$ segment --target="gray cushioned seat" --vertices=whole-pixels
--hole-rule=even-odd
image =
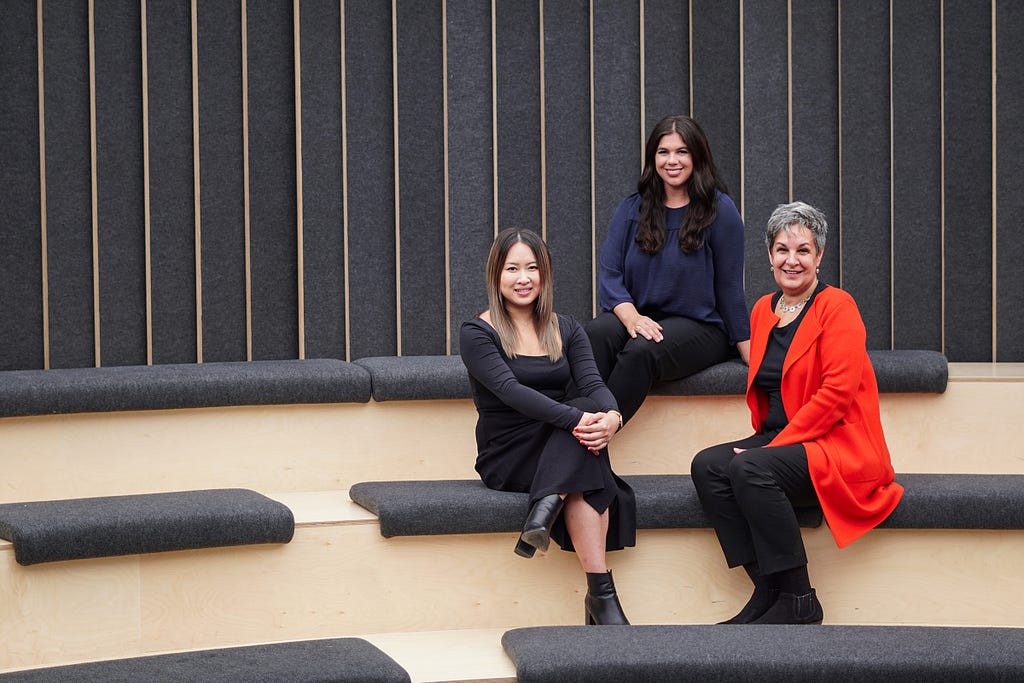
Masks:
[[[218,649],[202,650],[43,668],[0,674],[0,681],[7,683],[131,683],[155,681],[189,683],[199,681],[211,683],[407,683],[410,679],[408,673],[389,656],[367,641],[359,638],[335,638],[331,639],[297,641]]]
[[[141,366],[7,371],[0,373],[0,417],[69,413],[210,407],[221,406],[356,402],[367,402],[370,397],[370,377],[365,368],[335,359],[311,359]]]
[[[458,356],[396,356],[361,358],[353,362],[367,369],[371,376],[373,398],[377,401],[440,399],[465,399],[471,397],[469,381],[464,365]],[[948,365],[945,357],[939,352],[910,350],[871,350],[869,354],[882,393],[943,393],[948,379]],[[744,395],[746,386],[747,366],[737,359],[717,364],[684,379],[656,384],[651,391],[653,395],[672,396]]]
[[[502,645],[516,666],[518,683],[564,683],[571,680],[592,683],[661,683],[665,681],[792,683],[847,680],[861,683],[995,681],[1024,681],[1024,628],[893,626],[682,626],[557,626],[514,629],[503,634]]]
[[[204,490],[1,504],[0,509],[0,537],[13,543],[16,561],[21,565],[77,559],[213,547],[263,543],[288,543],[294,534],[294,517],[290,509],[281,503],[248,489],[211,489]]]
[[[510,532],[520,530],[525,519],[528,495],[490,490],[478,480],[434,480],[430,481],[384,481],[356,483],[349,491],[352,500],[378,516],[382,536]],[[885,528],[946,529],[1024,529],[1024,475],[910,474],[899,474],[896,479],[905,487],[905,495],[897,509],[881,526]],[[689,475],[634,475],[623,477],[635,491],[637,504],[637,527],[643,529],[702,528],[709,527]],[[822,519],[820,507],[797,509],[802,527],[820,526]]]

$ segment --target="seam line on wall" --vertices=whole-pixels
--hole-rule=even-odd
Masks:
[[[152,231],[151,214],[149,116],[148,75],[147,0],[140,0],[141,65],[143,158],[143,187],[144,233],[145,305],[146,329],[146,350],[147,364],[152,366],[153,360],[152,290]]]
[[[43,8],[43,0],[37,0],[37,82],[40,176],[40,201],[41,277],[43,356],[43,369],[50,369],[49,306],[47,217],[46,168],[45,102]]]

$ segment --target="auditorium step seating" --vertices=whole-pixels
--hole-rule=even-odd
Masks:
[[[3,417],[5,478],[0,483],[0,503],[229,487],[248,487],[286,504],[295,514],[295,535],[291,543],[188,550],[19,566],[10,543],[0,544],[0,671],[93,660],[304,639],[363,637],[396,659],[417,680],[512,680],[516,670],[501,651],[500,637],[510,629],[581,624],[585,584],[574,556],[556,549],[527,561],[513,555],[514,530],[384,538],[378,518],[347,498],[350,485],[372,480],[472,480],[474,406],[467,398],[381,400],[207,407]],[[1022,530],[881,528],[840,552],[823,526],[805,529],[812,577],[825,605],[827,626],[914,626],[1021,627],[1024,602]],[[1024,475],[1024,460],[1013,431],[1024,396],[1024,365],[951,364],[945,393],[887,393],[882,396],[883,421],[898,473]],[[712,531],[704,528],[640,529],[637,547],[609,555],[627,614],[635,624],[648,626],[708,624],[735,613],[749,590],[743,577],[726,569]],[[691,455],[705,445],[746,433],[748,416],[739,395],[653,395],[615,443],[616,470],[627,476],[687,473]],[[421,658],[452,665],[445,678],[416,677]],[[480,636],[486,644],[459,650],[439,646],[452,635],[471,641]],[[406,660],[379,643],[389,640],[409,646]],[[469,662],[485,648],[493,659],[473,670]]]

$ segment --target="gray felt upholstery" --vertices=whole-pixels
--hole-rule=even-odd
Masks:
[[[65,413],[186,408],[220,406],[355,402],[367,402],[370,396],[370,376],[364,368],[334,359],[264,361],[11,371],[0,373],[0,417]]]
[[[390,356],[361,358],[353,362],[367,369],[371,375],[373,397],[375,401],[439,399],[465,399],[471,396],[467,374],[459,356]],[[948,377],[947,359],[940,353],[932,351],[904,350],[871,350],[870,355],[881,393],[941,393],[945,391]],[[746,388],[747,366],[737,359],[717,364],[684,379],[656,384],[651,394],[667,396],[743,395]]]
[[[390,657],[367,641],[359,638],[336,638],[330,639],[286,642],[251,646],[196,651],[86,663],[0,674],[0,682],[9,683],[133,683],[144,681],[226,683],[401,683],[410,681],[408,673]]]
[[[280,503],[248,489],[212,489],[206,490],[0,504],[0,537],[13,543],[17,563],[24,565],[46,562],[189,549],[263,543],[288,543],[294,534],[294,518],[291,510]]]
[[[517,531],[524,522],[528,496],[524,493],[512,493],[490,490],[477,480],[436,480],[432,481],[383,481],[358,483],[350,488],[350,498],[379,517],[382,536],[392,536],[506,532]],[[905,495],[895,512],[881,525],[885,528],[946,529],[1024,529],[1024,475],[918,474],[899,474],[897,479],[905,488]],[[637,526],[642,529],[703,528],[709,527],[689,475],[635,475],[623,477],[635,490],[637,505]],[[797,511],[802,527],[814,527],[821,524],[822,516],[819,508],[802,508]]]
[[[788,683],[848,680],[863,683],[962,681],[1024,681],[1024,629],[971,627],[865,626],[735,626],[674,626],[538,627],[514,629],[503,634],[502,644],[516,666],[518,683],[565,683],[570,680],[591,683],[660,683],[667,681]]]
[[[489,489],[477,480],[418,481],[362,482],[351,487],[349,494],[352,500],[378,516],[382,535],[386,537],[420,535],[509,532],[519,530],[524,523],[529,494],[502,492]],[[703,528],[708,526],[689,476],[685,475],[635,475],[623,477],[634,490],[637,502],[637,524],[639,528]],[[821,512],[817,508],[798,511],[803,526],[818,526],[821,522]]]

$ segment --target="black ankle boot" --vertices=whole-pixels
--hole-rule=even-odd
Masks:
[[[629,622],[623,612],[615,590],[611,572],[603,573],[587,573],[588,592],[585,598],[585,625],[629,625]]]
[[[776,602],[759,618],[750,623],[755,624],[821,624],[823,620],[823,609],[813,589],[809,593],[799,596],[784,592],[780,593]]]
[[[729,620],[719,622],[719,624],[750,624],[765,614],[776,602],[780,592],[778,588],[771,588],[767,589],[755,589],[751,597],[739,613]]]
[[[555,520],[563,507],[564,501],[559,494],[551,494],[536,501],[529,511],[524,527],[515,549],[516,554],[525,557],[532,557],[534,549],[546,552],[549,546],[551,529]]]

